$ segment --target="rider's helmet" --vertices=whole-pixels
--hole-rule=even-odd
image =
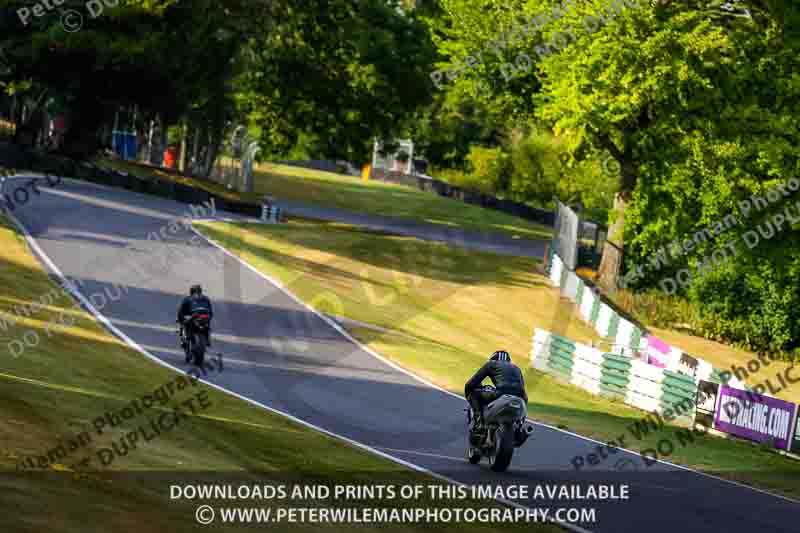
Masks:
[[[202,295],[202,288],[200,284],[191,286],[190,291],[190,295]]]
[[[511,363],[511,358],[509,353],[504,350],[500,350],[494,352],[489,360],[496,361],[507,362]]]

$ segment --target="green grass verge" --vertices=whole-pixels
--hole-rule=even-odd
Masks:
[[[3,362],[0,374],[0,508],[4,531],[103,532],[169,532],[197,530],[193,512],[201,502],[170,498],[169,484],[201,480],[211,482],[227,479],[258,485],[286,478],[297,482],[370,484],[385,478],[395,483],[431,483],[430,478],[302,426],[202,384],[175,392],[168,409],[192,397],[190,390],[206,390],[209,406],[184,420],[171,431],[145,443],[103,468],[94,454],[157,416],[147,412],[99,435],[93,432],[91,441],[40,471],[13,472],[24,457],[42,455],[91,428],[92,420],[109,411],[119,410],[164,384],[175,382],[178,374],[143,357],[103,329],[91,316],[75,307],[69,298],[61,295],[18,322],[0,327],[0,348]],[[16,305],[34,302],[55,287],[22,240],[4,219],[0,219],[0,310],[6,320]],[[363,531],[423,531],[433,526],[428,524],[360,525]],[[352,526],[307,524],[279,525],[280,530],[307,531],[346,531]],[[506,525],[441,524],[433,527],[440,530],[506,531]],[[7,348],[10,341],[35,333],[40,342],[14,357]],[[229,506],[271,506],[269,501],[255,500],[246,502],[227,502]],[[215,524],[214,531],[233,531],[248,526]],[[68,325],[52,327],[52,321],[63,315]],[[75,465],[83,458],[92,458],[88,468]],[[553,526],[535,526],[534,531],[557,531]],[[423,506],[448,505],[425,500]],[[511,530],[531,529],[522,523]]]
[[[523,258],[509,258],[460,250],[435,243],[378,234],[339,224],[297,221],[282,225],[198,223],[198,229],[262,271],[282,281],[291,291],[320,311],[372,325],[350,328],[356,338],[408,369],[460,395],[464,383],[493,350],[504,347],[524,366],[528,367],[533,327],[540,327],[586,343],[598,336],[579,320],[571,304],[559,303],[558,295],[545,278],[534,273],[535,261]],[[669,426],[637,440],[629,429],[646,414],[621,403],[594,396],[574,386],[563,385],[551,377],[529,368],[526,373],[530,399],[529,411],[535,419],[608,442],[626,434],[627,448],[639,451],[657,446],[666,437],[677,444],[667,460],[796,497],[800,495],[800,463],[744,443],[707,435],[685,446],[678,446],[674,433],[678,428]],[[378,331],[373,326],[388,328],[392,332]]]
[[[289,166],[265,163],[254,168],[254,184],[255,194],[248,195],[231,192],[222,185],[204,180],[187,178],[148,169],[124,161],[103,159],[97,163],[103,166],[142,176],[155,173],[163,178],[195,185],[232,199],[240,199],[257,202],[266,194],[282,199],[307,203],[323,207],[343,209],[359,213],[409,219],[467,230],[494,232],[530,239],[551,239],[552,227],[525,220],[499,211],[483,208],[409,187],[375,181],[365,182],[356,177]]]

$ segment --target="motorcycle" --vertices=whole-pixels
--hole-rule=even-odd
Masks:
[[[192,362],[197,366],[203,368],[206,349],[207,348],[206,339],[209,334],[209,315],[206,313],[194,313],[186,322],[183,327],[179,329],[180,341],[186,355],[186,362]],[[192,331],[187,337],[187,329]]]
[[[466,409],[469,432],[467,451],[467,460],[472,464],[478,464],[483,458],[487,458],[492,471],[501,472],[506,471],[513,457],[514,449],[522,446],[533,432],[534,426],[526,421],[527,415],[527,406],[523,399],[513,395],[503,394],[487,405],[484,409],[484,425],[480,432],[473,431],[475,418],[471,405]],[[476,393],[496,393],[494,387],[484,387]]]

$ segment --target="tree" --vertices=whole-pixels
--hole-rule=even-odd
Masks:
[[[262,141],[266,151],[276,154],[289,151],[304,133],[318,139],[321,157],[359,162],[368,160],[374,138],[391,138],[410,121],[418,107],[430,102],[431,86],[428,74],[433,55],[433,49],[424,26],[417,19],[413,10],[402,10],[398,4],[381,0],[305,0],[299,4],[281,6],[273,29],[261,47],[252,47],[248,59],[248,68],[238,81],[241,90],[237,98],[238,108],[251,122],[262,126]]]
[[[64,149],[70,156],[83,157],[97,149],[97,132],[100,125],[110,120],[118,107],[135,105],[145,114],[159,114],[169,125],[188,112],[204,115],[213,131],[221,130],[226,107],[231,107],[229,83],[234,73],[235,60],[244,37],[258,38],[272,8],[267,3],[226,0],[215,2],[208,0],[187,5],[171,0],[121,0],[116,7],[107,7],[95,19],[86,13],[85,3],[67,0],[60,7],[61,11],[69,9],[84,13],[81,31],[67,32],[57,12],[32,18],[25,26],[15,12],[22,6],[32,9],[34,2],[5,2],[0,21],[2,42],[10,67],[3,80],[7,87],[24,82],[34,82],[51,93],[63,95],[69,103],[72,118]]]
[[[678,141],[690,132],[708,131],[720,122],[720,113],[731,106],[731,82],[740,81],[729,73],[745,67],[744,49],[739,47],[737,32],[754,36],[755,27],[732,30],[709,19],[705,5],[691,2],[671,2],[654,7],[641,3],[611,3],[593,1],[583,5],[576,13],[563,16],[545,34],[546,42],[556,42],[556,36],[570,29],[577,37],[558,53],[544,56],[539,65],[544,86],[539,97],[539,116],[552,124],[557,134],[563,134],[569,139],[570,151],[579,154],[606,152],[618,162],[619,184],[607,243],[600,269],[600,283],[608,289],[615,289],[622,258],[618,250],[624,250],[627,225],[626,212],[643,181],[646,188],[670,180],[670,176],[691,154],[690,148]],[[662,207],[655,207],[662,232],[670,217]],[[594,22],[606,21],[600,28],[590,32],[585,16],[595,17]],[[674,228],[680,211],[671,213]]]

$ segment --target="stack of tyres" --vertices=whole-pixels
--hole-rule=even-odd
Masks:
[[[532,341],[532,346],[530,355],[532,367],[544,372],[549,372],[547,361],[549,354],[551,334],[547,331],[536,327],[535,329]]]
[[[723,378],[723,371],[716,368],[714,368],[711,374],[708,379],[708,381],[713,383],[720,384],[725,384],[725,380]]]
[[[575,302],[579,309],[583,300],[584,292],[586,286],[582,278],[579,277],[576,289]]]
[[[121,173],[121,181],[122,187],[126,189],[131,191],[135,190],[135,184],[136,178],[132,175],[125,173]]]
[[[614,400],[625,401],[627,394],[630,379],[631,359],[625,356],[609,353],[605,353],[603,362],[601,366],[603,371],[600,386],[600,395]]]
[[[677,415],[677,422],[690,423],[694,420],[695,413],[697,389],[697,383],[693,377],[671,371],[665,370],[662,383],[661,410],[666,412],[667,408]]]
[[[119,188],[124,188],[128,182],[127,177],[116,171],[111,170],[111,186]]]
[[[612,322],[616,314],[610,306],[603,302],[601,302],[599,308],[595,325],[595,331],[604,338],[615,337],[616,333],[616,327],[613,328],[613,334],[611,334],[612,328]]]
[[[548,366],[555,376],[570,381],[572,376],[574,361],[575,343],[569,339],[553,333],[550,340],[550,350],[548,360]]]
[[[562,260],[557,254],[553,254],[552,259],[549,275],[550,280],[553,285],[557,287],[561,287],[562,283],[562,279],[564,274],[564,265]]]
[[[625,403],[634,407],[650,412],[656,412],[660,410],[661,398],[663,392],[662,385],[664,378],[664,370],[660,368],[640,360],[632,359],[629,376],[630,380]]]
[[[641,345],[642,339],[643,331],[634,324],[624,318],[620,318],[617,324],[615,342],[618,352],[631,357],[635,356]]]
[[[603,373],[602,364],[604,360],[603,353],[601,350],[582,344],[577,344],[574,355],[574,363],[571,383],[596,395],[601,393],[600,387]]]
[[[596,297],[592,302],[592,306],[590,311],[589,322],[595,328],[597,323],[602,302],[600,298]]]
[[[580,296],[576,296],[576,300],[580,300],[579,309],[579,313],[584,320],[591,323],[591,316],[596,304],[599,309],[599,299],[592,289],[584,284],[581,284],[583,290]]]
[[[111,181],[110,176],[107,171],[99,167],[95,166],[90,174],[90,181],[98,184],[105,185],[110,185]]]

